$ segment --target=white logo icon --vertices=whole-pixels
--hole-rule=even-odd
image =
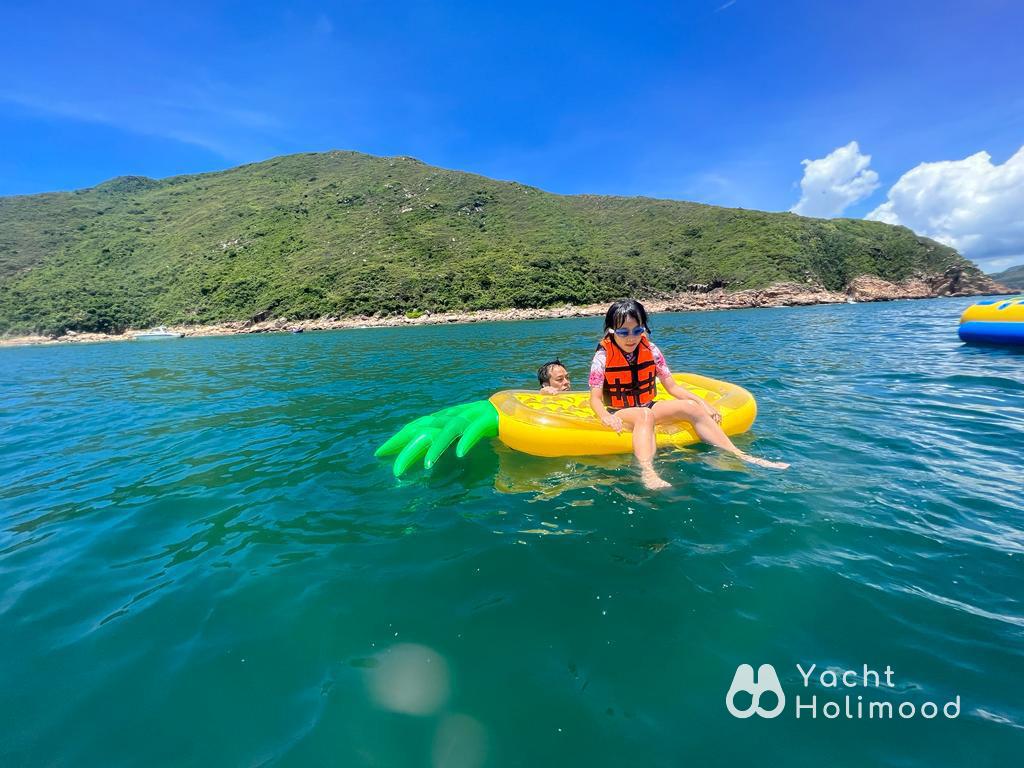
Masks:
[[[771,719],[779,715],[785,707],[785,696],[776,673],[772,665],[763,663],[759,668],[755,679],[753,667],[748,664],[741,664],[737,669],[726,697],[726,704],[728,711],[736,718],[747,718],[756,713],[762,717]],[[738,691],[748,692],[752,698],[750,706],[747,710],[739,710],[734,705],[734,699]],[[762,693],[773,693],[777,699],[777,704],[770,710],[763,709],[759,704]]]

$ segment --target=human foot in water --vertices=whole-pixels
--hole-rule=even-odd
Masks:
[[[641,472],[641,479],[645,487],[650,490],[657,490],[671,487],[671,484],[664,480],[651,468],[643,468]]]
[[[789,468],[790,464],[782,462],[772,461],[741,452],[737,454],[738,458],[746,462],[754,465],[772,469],[779,469],[781,470]]]

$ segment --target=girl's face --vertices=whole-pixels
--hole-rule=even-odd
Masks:
[[[630,315],[625,321],[616,331],[624,330],[629,332],[627,334],[617,333],[613,333],[615,342],[626,352],[633,352],[639,344],[642,337],[642,333],[637,333],[637,329],[641,328],[640,324]]]

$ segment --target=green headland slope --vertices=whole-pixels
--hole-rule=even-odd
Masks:
[[[1018,265],[997,274],[991,275],[993,280],[1012,289],[1024,291],[1024,265]]]
[[[61,333],[67,330],[112,332],[159,323],[210,323],[251,318],[367,315],[593,303],[625,295],[648,297],[707,287],[756,288],[783,281],[814,282],[836,291],[863,273],[894,281],[959,266],[972,275],[979,270],[953,250],[900,227],[856,219],[827,220],[648,198],[550,194],[536,188],[433,167],[408,157],[384,158],[343,151],[281,157],[220,172],[162,179],[123,177],[80,191],[0,198],[0,333]]]

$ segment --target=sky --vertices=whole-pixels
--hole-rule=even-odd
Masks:
[[[1024,262],[1024,10],[1019,0],[830,3],[750,0],[682,0],[667,3],[537,2],[289,2],[61,3],[0,0],[0,196],[82,188],[121,175],[165,176],[222,169],[287,153],[349,149],[380,155],[410,155],[431,164],[534,185],[552,192],[651,196],[817,216],[866,217],[904,225],[954,245],[989,271]]]

